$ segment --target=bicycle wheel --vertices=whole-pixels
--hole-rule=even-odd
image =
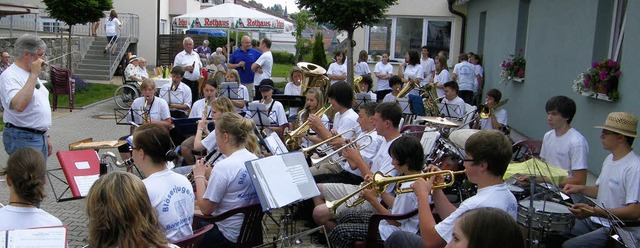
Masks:
[[[122,85],[115,90],[114,99],[117,106],[122,109],[129,109],[134,100],[139,97],[139,95],[138,90],[134,87],[130,85]]]

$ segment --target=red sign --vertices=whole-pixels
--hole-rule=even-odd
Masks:
[[[178,19],[178,21],[177,26],[180,27],[186,27],[188,26],[188,22],[187,21],[182,19]]]
[[[276,23],[276,27],[279,28],[284,28],[284,22],[277,20]]]
[[[267,21],[253,20],[249,18],[247,18],[247,27],[270,27],[272,26],[270,21]]]
[[[230,22],[228,20],[224,20],[214,19],[204,18],[204,27],[228,27],[230,26]]]

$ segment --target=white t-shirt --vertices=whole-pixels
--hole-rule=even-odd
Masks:
[[[39,208],[17,207],[9,205],[0,208],[0,230],[5,230],[20,229],[44,227],[57,226],[63,225],[59,219]]]
[[[333,119],[334,120],[333,125],[333,129],[337,131],[338,134],[342,133],[352,128],[356,127],[355,133],[360,132],[359,124],[357,123],[358,115],[352,108],[350,108],[342,114],[340,112],[336,112]],[[342,136],[342,137],[347,139],[353,137],[353,133],[348,133]]]
[[[598,195],[596,202],[599,206],[603,206],[608,209],[619,208],[640,201],[640,158],[633,150],[620,159],[613,162],[613,154],[608,155],[604,161],[601,173],[596,182],[598,186]],[[594,217],[590,217],[592,221],[608,227],[610,226],[610,220]]]
[[[413,65],[407,64],[403,73],[404,73],[404,79],[410,79],[408,80],[417,79],[421,79],[421,82],[424,77],[424,71],[422,66],[418,64],[419,65]],[[420,95],[419,89],[414,89],[408,94],[419,95]]]
[[[201,140],[201,143],[204,148],[209,152],[214,151],[212,150],[217,149],[217,145],[216,136],[215,132],[210,132],[205,138]]]
[[[205,106],[206,102],[206,98],[202,98],[193,103],[191,110],[189,114],[189,118],[201,118],[203,113],[206,107],[207,118],[211,118],[211,106]]]
[[[444,84],[452,80],[449,72],[447,69],[442,69],[441,72],[434,77],[434,82],[439,85],[444,86]],[[444,95],[444,88],[437,88],[437,91],[438,97],[443,97]]]
[[[185,69],[184,78],[188,80],[195,81],[199,80],[200,76],[200,71],[202,66],[200,58],[198,54],[193,49],[189,55],[183,50],[176,55],[174,59],[173,65],[176,66],[182,66],[182,67],[194,65],[194,69],[193,72],[187,71]]]
[[[326,74],[329,75],[342,75],[347,73],[347,68],[345,63],[344,63],[341,65],[339,65],[335,62],[334,62],[330,64],[329,69],[328,69]],[[331,80],[330,83],[331,85],[341,80]]]
[[[391,225],[385,220],[380,221],[379,226],[379,230],[380,236],[382,240],[386,240],[393,232],[398,231],[403,231],[415,234],[419,229],[419,215],[413,215],[415,216],[401,220],[397,220],[400,222],[400,226]],[[418,208],[418,200],[416,195],[412,193],[408,193],[406,194],[401,194],[396,196],[393,205],[391,209],[390,208],[392,214],[401,214],[408,213]],[[406,182],[408,183],[403,183],[402,188],[409,188],[413,182]]]
[[[372,138],[369,145],[368,144],[365,148],[360,150],[360,153],[366,164],[370,164],[377,153],[379,148],[384,141],[384,139],[382,136],[378,135],[376,131],[374,131],[370,134]],[[360,170],[358,168],[352,169],[347,161],[340,163],[342,169],[355,175],[362,177]],[[368,138],[362,138],[356,143],[361,147],[369,143]],[[364,131],[357,136],[360,137],[367,133]]]
[[[245,102],[245,103],[251,102],[250,101],[250,99],[247,87],[245,85],[241,84],[240,84],[238,92],[238,97],[242,98]],[[240,113],[245,111],[246,107],[246,104],[245,105],[245,106],[241,108],[239,108],[234,105],[234,106],[236,113]]]
[[[400,137],[400,136],[394,138],[387,143],[383,136],[382,142],[376,154],[372,160],[370,170],[372,173],[379,172],[383,173],[389,176],[397,176],[398,172],[396,171],[391,163],[392,159],[388,151],[390,146],[396,139]],[[393,194],[395,184],[389,184],[386,189],[387,193]]]
[[[518,209],[518,203],[514,195],[509,190],[505,183],[496,185],[490,186],[478,190],[476,195],[462,202],[458,208],[446,218],[435,226],[435,229],[442,239],[448,243],[452,241],[452,235],[454,224],[458,217],[469,210],[486,207],[491,207],[501,209],[507,212],[512,217],[517,221]]]
[[[273,105],[272,107],[271,103],[265,104],[262,100],[258,101],[258,100],[251,102],[254,103],[259,103],[264,105],[267,111],[271,105],[271,109],[269,113],[269,124],[272,126],[281,126],[288,123],[288,119],[287,119],[283,105],[278,101],[272,99]],[[250,118],[255,115],[254,111],[250,111],[250,113],[245,117]],[[265,131],[267,135],[270,135],[273,131],[265,127]],[[260,123],[255,123],[258,124]]]
[[[482,66],[478,64],[476,65],[474,65],[474,93],[476,93],[478,92],[478,88],[479,84],[477,76],[483,77],[483,75],[484,71]]]
[[[293,82],[289,82],[285,85],[284,94],[287,95],[302,95],[302,85],[298,86],[296,86]],[[299,107],[290,107],[289,110],[289,116],[296,116],[298,112]]]
[[[356,64],[354,72],[355,76],[368,75],[372,74],[369,68],[368,63],[363,61],[364,62],[358,62],[360,63]]]
[[[151,204],[158,215],[159,224],[164,228],[166,237],[172,242],[191,236],[193,234],[192,225],[194,212],[195,196],[193,192],[193,187],[187,178],[168,169],[154,173],[143,180],[147,190]]]
[[[216,216],[233,209],[258,203],[257,194],[244,164],[247,161],[257,159],[257,156],[246,149],[240,149],[221,161],[217,162],[215,169],[211,171],[209,182],[203,198],[219,204],[217,208],[212,215]],[[238,214],[216,223],[219,229],[227,240],[236,243],[243,220],[243,215]]]
[[[169,104],[180,104],[188,106],[192,101],[192,95],[190,87],[185,84],[180,82],[178,86],[173,90],[170,89],[175,86],[172,84],[165,84],[160,88],[160,92],[159,94],[161,98],[165,100]],[[181,110],[173,108],[169,108],[172,111],[178,110],[186,114],[188,112],[185,110]]]
[[[497,122],[501,124],[506,126],[507,124],[507,113],[506,109],[498,108],[500,109],[496,109],[492,110],[494,113],[496,117]],[[494,128],[490,117],[486,119],[480,119],[480,126],[481,130],[491,130]]]
[[[273,61],[273,56],[271,51],[269,51],[262,53],[262,55],[256,60],[255,64],[257,64],[261,67],[263,72],[262,73],[258,73],[256,72],[254,76],[254,82],[252,82],[256,85],[259,85],[262,80],[265,79],[271,78],[272,72],[272,68],[274,60]]]
[[[315,144],[315,143],[312,142],[305,137],[302,138],[301,147],[305,148],[308,147],[309,147]],[[326,114],[323,114],[321,118],[321,121],[325,127],[325,128],[329,129],[330,125],[330,121]],[[309,131],[310,136],[317,137],[317,134],[311,132],[313,132],[310,128]],[[300,119],[298,123],[299,125],[303,124],[303,121],[301,120]],[[322,145],[324,146],[318,147],[321,149],[326,146]]]
[[[554,129],[549,131],[544,135],[540,156],[542,158],[550,165],[556,166],[569,171],[569,178],[573,177],[573,171],[587,169],[588,156],[589,150],[588,143],[582,134],[573,128],[570,128],[563,136],[557,136]]]
[[[475,82],[475,66],[467,61],[462,61],[454,66],[453,72],[457,77],[457,82],[459,86],[460,91],[466,90],[467,91],[473,91]]]
[[[374,73],[383,74],[393,74],[393,67],[391,64],[387,63],[385,64],[381,62],[377,62],[374,68]],[[379,79],[378,77],[377,84],[377,89],[378,91],[385,90],[390,90],[391,88],[389,85],[389,79]]]
[[[4,110],[3,115],[3,119],[5,123],[10,123],[16,126],[30,128],[38,130],[45,131],[50,128],[52,123],[51,116],[51,109],[49,101],[49,91],[44,87],[43,82],[38,79],[39,89],[35,89],[29,104],[23,112],[18,111],[10,108],[10,103],[17,93],[21,90],[28,80],[30,73],[24,70],[14,63],[11,65],[0,74],[0,96]]]
[[[445,98],[442,99],[442,109],[440,112],[446,116],[450,117],[459,118],[464,116],[466,112],[466,103],[460,97],[456,96],[453,100],[449,100]],[[448,107],[448,112],[447,110]]]
[[[170,114],[168,105],[166,101],[158,97],[154,97],[154,100],[149,104],[152,106],[144,106],[145,97],[139,97],[133,102],[130,110],[126,117],[127,122],[132,121],[137,124],[142,124],[144,120],[143,119],[144,112],[148,112],[148,118],[156,120],[164,120],[170,118]]]
[[[114,36],[117,34],[116,31],[117,27],[123,24],[116,18],[111,19],[111,21],[108,17],[105,21],[105,30],[106,36]]]
[[[427,60],[423,60],[423,59],[420,60],[420,64],[422,67],[425,75],[421,83],[420,82],[420,86],[423,86],[427,84],[433,75],[432,75],[436,69],[434,60],[431,58],[427,58]]]
[[[386,94],[383,99],[383,102],[395,102],[396,100],[396,96],[392,95],[392,92],[391,92],[387,94]]]

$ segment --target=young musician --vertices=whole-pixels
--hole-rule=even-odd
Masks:
[[[428,83],[434,80],[435,73],[436,71],[436,67],[434,59],[430,58],[429,55],[428,47],[426,45],[421,47],[421,53],[420,64],[423,69],[424,75],[422,82],[420,84],[421,87],[423,87]]]
[[[570,124],[576,112],[576,105],[573,100],[565,96],[555,96],[548,100],[545,106],[548,124],[552,129],[544,135],[540,156],[550,165],[557,166],[569,171],[569,177],[563,181],[559,183],[561,187],[567,184],[576,184],[585,185],[587,176],[587,160],[589,151],[588,142],[582,134],[570,126]]]
[[[366,93],[370,95],[371,99],[371,101],[376,102],[377,100],[377,95],[371,90],[373,86],[373,82],[371,76],[369,75],[364,75],[363,74],[362,79],[359,83],[359,86],[362,93]]]
[[[143,181],[147,189],[149,199],[158,216],[158,221],[160,225],[164,229],[166,237],[171,241],[176,241],[191,236],[193,233],[191,224],[194,212],[194,201],[195,199],[191,184],[185,177],[172,171],[167,168],[167,161],[172,161],[178,156],[173,149],[174,148],[168,130],[157,124],[144,124],[134,132],[132,157],[137,167],[147,176]]]
[[[600,137],[603,148],[611,152],[604,160],[601,173],[594,186],[589,186],[567,183],[564,187],[564,191],[569,194],[581,194],[595,199],[596,206],[591,206],[584,203],[576,203],[569,209],[577,219],[571,234],[578,237],[570,239],[564,243],[562,247],[605,247],[611,235],[613,222],[618,219],[637,221],[640,217],[640,157],[634,152],[632,147],[634,140],[637,136],[637,119],[633,114],[622,112],[612,112],[607,117],[604,125],[594,127],[602,130]],[[637,241],[640,237],[640,227],[630,227],[621,228],[631,233]]]
[[[458,217],[454,226],[452,238],[447,247],[450,248],[471,248],[475,247],[486,248],[526,248],[524,235],[519,224],[506,212],[500,209],[487,207],[469,210]]]
[[[375,213],[384,214],[401,214],[411,212],[419,206],[415,194],[409,193],[395,196],[383,191],[380,196],[382,200],[387,206],[392,206],[389,209],[381,204],[375,188],[367,188],[362,191],[362,197],[375,208],[375,212],[362,212],[353,210],[344,212],[337,220],[339,224],[330,233],[328,237],[334,247],[352,247],[355,240],[364,240],[367,236],[370,217]],[[412,136],[404,136],[399,138],[391,144],[388,151],[392,159],[391,163],[399,175],[413,175],[421,173],[424,162],[423,149],[419,140]],[[378,227],[381,240],[386,240],[393,232],[399,230],[414,233],[418,231],[418,215],[407,219],[396,221],[391,220],[387,221],[385,220],[381,221]],[[403,187],[408,188],[411,183],[403,183]]]
[[[0,176],[3,176],[9,189],[9,203],[5,206],[0,208],[0,230],[20,229],[56,226],[61,226],[62,222],[57,218],[41,209],[40,206],[46,195],[45,191],[46,177],[46,166],[44,157],[40,151],[30,147],[26,147],[18,150],[10,155],[4,167],[0,172]]]
[[[305,92],[302,92],[302,83],[303,73],[301,69],[297,66],[293,66],[290,73],[288,78],[289,82],[285,85],[284,94],[287,95],[301,95]],[[295,118],[297,117],[298,109],[297,107],[289,107],[289,122],[295,122]]]
[[[457,208],[448,200],[442,189],[435,189],[431,195],[434,179],[444,180],[438,176],[431,176],[427,182],[421,178],[415,181],[411,187],[418,198],[420,236],[414,233],[399,231],[393,233],[385,242],[385,247],[443,247],[452,240],[453,225],[460,215],[469,210],[484,207],[494,207],[505,211],[515,220],[517,216],[517,210],[518,204],[516,199],[503,182],[502,178],[511,159],[512,152],[510,140],[500,132],[491,130],[482,130],[470,136],[465,143],[465,149],[466,157],[463,164],[465,168],[468,180],[479,187],[476,195],[463,201]],[[430,196],[442,221],[436,225],[430,204]],[[438,171],[438,167],[430,166],[430,171]]]
[[[444,84],[445,99],[442,99],[443,108],[440,112],[447,117],[462,118],[466,113],[466,105],[463,99],[458,96],[458,92],[459,88],[457,82],[451,81]]]
[[[476,80],[475,73],[475,66],[467,61],[468,59],[468,55],[463,53],[459,55],[459,63],[454,66],[453,74],[452,75],[451,80],[457,82],[459,86],[459,93],[458,93],[465,103],[471,104],[474,92],[475,80]]]
[[[233,69],[228,69],[225,78],[227,83],[228,82],[237,82],[239,88],[238,92],[238,96],[240,99],[235,100],[237,99],[232,100],[232,102],[235,108],[236,112],[236,113],[240,113],[244,112],[246,105],[250,100],[249,93],[247,87],[243,84],[240,83],[240,78],[237,70]]]
[[[356,133],[360,131],[357,123],[358,115],[352,108],[354,94],[352,88],[348,83],[341,81],[330,86],[327,92],[328,101],[336,112],[333,119],[333,128],[330,132],[322,122],[320,118],[314,114],[310,114],[308,118],[311,123],[311,129],[317,133],[322,140],[326,140],[335,135],[341,134],[353,128]],[[312,174],[316,175],[321,174],[338,173],[341,169],[339,165],[335,164],[324,163],[319,165],[313,165],[318,168],[312,170]],[[353,133],[347,133],[341,137],[335,138],[328,144],[337,148],[346,144],[345,139],[353,137]]]
[[[401,63],[398,69],[398,74],[402,79],[402,83],[407,83],[411,81],[418,81],[418,82],[422,81],[424,77],[424,73],[423,68],[420,64],[420,57],[419,53],[415,50],[409,50],[405,55],[405,62]],[[419,95],[419,89],[415,89],[411,91],[411,94]]]
[[[89,247],[176,247],[169,244],[159,223],[157,214],[150,202],[145,185],[142,180],[130,173],[119,171],[113,171],[102,176],[93,184],[86,199],[86,213],[89,220],[88,227],[88,239]]]
[[[500,130],[507,125],[507,113],[506,109],[502,108],[494,108],[494,106],[500,102],[502,95],[500,91],[496,89],[492,89],[487,92],[486,100],[486,104],[491,110],[491,115],[486,119],[481,119],[477,113],[475,117],[476,120],[472,128],[476,129],[489,130],[493,129]]]
[[[212,110],[211,108],[211,104],[216,98],[218,90],[218,84],[214,79],[210,78],[205,80],[205,83],[203,89],[204,98],[197,100],[192,106],[189,116],[189,118],[202,118],[204,115],[204,119],[212,118],[211,114]],[[193,155],[195,134],[185,140],[181,144],[180,152],[184,159],[185,164],[189,165],[193,165],[195,162],[195,156]],[[204,130],[205,134],[209,132],[208,130]],[[206,126],[203,128],[206,129]]]
[[[360,50],[358,58],[358,62],[355,66],[354,71],[354,75],[357,76],[362,76],[367,75],[370,77],[371,72],[368,65],[367,61],[368,59],[368,55],[366,50]]]
[[[191,94],[191,89],[185,84],[181,81],[183,77],[184,73],[184,69],[180,66],[174,66],[171,71],[172,83],[163,85],[160,89],[161,94],[161,98],[165,100],[169,105],[171,117],[176,118],[184,118],[188,117],[187,112],[189,111],[192,97]]]
[[[376,64],[374,70],[374,74],[377,79],[377,99],[382,100],[388,94],[392,91],[389,83],[389,79],[393,76],[393,66],[389,62],[389,58],[388,53],[382,53],[381,61]]]
[[[449,71],[448,72],[447,58],[443,56],[437,56],[435,60],[436,68],[436,74],[433,81],[436,87],[438,98],[444,97],[444,84],[447,82],[451,81],[451,79]]]
[[[217,215],[236,208],[258,203],[257,193],[250,181],[244,162],[258,158],[255,154],[258,148],[254,131],[255,126],[252,121],[234,113],[223,113],[216,121],[215,133],[218,149],[227,157],[217,163],[211,173],[210,180],[206,184],[204,160],[199,159],[194,167],[194,177],[196,185],[196,202],[204,215]],[[237,215],[216,223],[215,227],[205,235],[203,243],[213,247],[234,247],[243,221],[242,215]]]
[[[375,113],[372,119],[378,135],[382,136],[384,140],[370,164],[363,159],[358,148],[351,147],[344,149],[342,156],[347,159],[351,168],[353,169],[357,168],[363,176],[365,181],[370,180],[376,172],[380,172],[390,176],[395,176],[397,173],[393,167],[388,151],[391,144],[401,135],[397,127],[402,117],[402,111],[397,103],[381,103],[375,109]],[[336,226],[335,217],[329,210],[325,204],[325,200],[333,201],[341,198],[358,189],[359,185],[354,185],[335,183],[330,183],[326,184],[318,184],[321,195],[313,199],[316,206],[313,211],[313,217],[316,223],[320,225],[324,225],[329,232]],[[365,203],[354,208],[362,211],[366,211],[371,212],[375,210],[371,204]],[[344,204],[336,209],[337,217],[345,210]],[[388,187],[387,192],[393,191],[393,187]]]
[[[397,75],[393,75],[389,80],[389,84],[391,88],[392,89],[390,93],[385,95],[383,101],[381,102],[396,102],[397,96],[400,91],[402,87],[402,81],[401,77]]]
[[[139,125],[146,123],[157,123],[169,130],[172,128],[172,122],[167,102],[161,98],[155,96],[156,87],[154,82],[150,79],[144,79],[140,87],[142,94],[142,96],[134,100],[127,116],[127,121],[133,122]],[[128,143],[119,147],[118,148],[122,159],[125,160],[131,157],[131,147]],[[120,140],[125,140],[130,136],[128,135],[120,138]],[[135,126],[132,125],[130,132],[133,133]]]
[[[298,125],[300,125],[307,121],[310,114],[315,114],[321,108],[324,101],[323,93],[320,89],[316,88],[309,88],[306,93],[306,102],[304,108],[305,112],[300,116],[300,120],[298,120]],[[309,129],[309,131],[303,135],[301,147],[305,148],[322,141],[312,129]],[[324,112],[320,118],[326,129],[329,129],[329,119]]]
[[[274,90],[274,82],[270,79],[266,78],[261,81],[258,88],[263,99],[254,101],[253,103],[259,103],[264,105],[267,111],[267,115],[269,120],[262,120],[266,127],[258,127],[264,130],[267,135],[270,135],[272,132],[281,133],[283,132],[283,125],[289,123],[285,113],[284,106],[280,102],[275,100],[272,98]],[[255,115],[255,109],[251,109],[248,111],[253,111]]]
[[[345,63],[345,56],[344,52],[340,51],[336,51],[335,54],[334,58],[335,62],[331,63],[328,69],[326,74],[329,79],[331,80],[330,83],[332,85],[340,81],[346,80],[347,74],[347,67]]]

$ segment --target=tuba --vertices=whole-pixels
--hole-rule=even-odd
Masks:
[[[318,65],[312,63],[306,62],[300,62],[296,64],[303,71],[302,90],[302,94],[305,95],[308,88],[320,88],[322,92],[326,95],[326,93],[330,85],[330,81],[328,77],[323,74],[326,74],[326,69]]]

